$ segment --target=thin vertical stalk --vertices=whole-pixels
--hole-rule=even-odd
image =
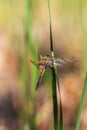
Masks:
[[[60,129],[58,130],[63,130],[63,121],[62,106],[61,97],[59,83],[57,71],[56,67],[55,65],[52,69],[52,91],[53,105],[54,120],[54,129],[56,130]],[[52,30],[51,15],[50,4],[50,0],[48,0],[48,6],[49,12],[50,26],[50,48],[52,57],[54,58],[54,50],[53,45]],[[57,98],[57,93],[56,89],[57,91],[56,86],[56,79],[58,83],[58,87],[60,99],[60,126],[58,126],[58,113]]]
[[[32,33],[32,18],[33,4],[33,0],[24,0],[24,21],[25,37],[25,44],[27,53],[34,58],[36,58],[36,47],[33,40]],[[32,65],[31,67],[31,71],[32,79],[31,79],[29,84],[27,85],[26,83],[26,94],[28,102],[28,103],[32,102],[32,106],[31,110],[32,110],[30,113],[29,112],[27,117],[28,121],[28,130],[30,127],[30,130],[35,130],[35,124],[36,126],[35,121],[35,115],[34,111],[35,107],[34,106],[35,102],[34,89],[36,89],[32,86],[35,86],[36,77],[37,73],[37,69],[35,67],[34,69]],[[30,75],[29,76],[30,78]]]
[[[58,130],[58,112],[57,99],[56,85],[56,78],[55,69],[53,66],[52,71],[52,94],[53,104],[53,108],[54,122],[54,129],[57,130]],[[52,57],[54,57],[54,53],[53,44],[52,32],[51,21],[51,17],[50,4],[50,0],[48,0],[48,6],[49,12],[50,26],[50,48]]]
[[[82,94],[80,105],[79,111],[78,114],[76,126],[76,130],[79,130],[80,126],[80,122],[83,108],[84,104],[84,102],[87,90],[87,72],[86,72],[84,84]]]

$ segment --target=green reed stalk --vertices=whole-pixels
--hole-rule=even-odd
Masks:
[[[78,115],[76,125],[76,130],[79,130],[80,128],[80,124],[82,112],[84,104],[84,102],[87,90],[87,71],[86,73],[84,82],[83,91],[82,89],[82,94],[80,104]],[[84,46],[86,42],[84,41],[87,41],[85,27],[84,29],[84,25],[83,14],[84,16],[83,11],[84,5],[84,1],[80,0],[78,1],[79,3],[78,2],[79,8],[79,17],[80,21],[79,19],[80,22],[81,30],[84,34],[83,37],[83,41],[84,45],[82,46]],[[86,48],[85,46],[83,50],[84,51],[83,54],[86,50],[84,49]],[[86,56],[85,54],[84,57]],[[85,59],[86,59],[86,58],[85,57]]]
[[[33,4],[33,0],[24,0],[24,21],[25,35],[25,39],[26,53],[27,51],[26,55],[28,54],[31,56],[29,57],[35,58],[37,57],[36,52],[36,45],[38,44],[34,44],[34,41],[32,35],[32,20]],[[35,112],[34,108],[35,109],[34,105],[35,103],[35,99],[34,92],[35,88],[34,87],[36,83],[37,71],[37,69],[33,66],[31,66],[31,70],[32,79],[31,78],[31,76],[28,74],[29,78],[27,79],[31,79],[31,80],[26,81],[26,94],[28,102],[29,103],[33,102],[32,103],[32,107],[31,110],[33,111],[30,111],[27,117],[28,125],[28,129],[33,130],[35,130],[35,125],[36,127],[35,120],[35,115],[34,110]],[[26,73],[29,73],[28,71],[28,69]]]
[[[56,130],[60,129],[58,130],[63,130],[63,121],[62,106],[61,99],[60,90],[58,76],[57,71],[55,65],[52,69],[52,93],[53,103],[53,107],[54,121],[54,129]],[[50,26],[50,48],[52,57],[54,58],[54,50],[53,45],[52,30],[51,15],[50,4],[50,0],[48,0],[48,6],[49,12]],[[60,125],[58,125],[58,112],[57,97],[57,93],[56,84],[56,80],[58,82],[58,86],[60,98]]]
[[[86,72],[84,84],[82,94],[80,105],[79,111],[78,114],[76,126],[76,130],[79,130],[80,126],[80,122],[83,108],[84,104],[84,102],[87,90],[87,72]]]

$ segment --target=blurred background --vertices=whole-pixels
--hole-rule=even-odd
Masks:
[[[47,0],[0,0],[0,130],[53,130],[53,113],[51,85],[51,73],[49,68],[45,73],[41,84],[37,92],[35,89],[37,80],[38,73],[38,69],[29,61],[32,59],[37,61],[40,54],[44,56],[50,52],[50,39],[48,5]],[[87,49],[86,51],[87,45],[87,1],[85,0],[57,0],[53,1],[51,0],[51,11],[52,27],[54,47],[55,57],[76,57],[78,62],[74,68],[67,70],[64,68],[58,70],[59,74],[59,80],[61,89],[63,112],[64,122],[64,126],[65,130],[74,130],[75,128],[77,117],[81,96],[84,80],[85,74],[87,67]],[[85,101],[83,112],[81,119],[81,123],[80,130],[87,130],[87,105]]]

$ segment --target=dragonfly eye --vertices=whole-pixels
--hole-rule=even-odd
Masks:
[[[47,54],[47,57],[51,57],[51,55],[49,54]]]
[[[39,67],[41,65],[43,64],[40,62],[38,62]]]

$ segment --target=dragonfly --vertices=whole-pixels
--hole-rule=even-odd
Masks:
[[[39,61],[37,61],[31,60],[32,63],[39,68],[38,78],[36,86],[36,89],[39,87],[42,80],[43,75],[46,69],[49,68],[53,68],[55,66],[59,68],[64,67],[62,66],[67,66],[72,68],[74,64],[75,64],[77,59],[75,57],[65,58],[54,58],[50,55],[52,54],[48,54],[45,56],[40,55],[39,58],[40,58]]]

